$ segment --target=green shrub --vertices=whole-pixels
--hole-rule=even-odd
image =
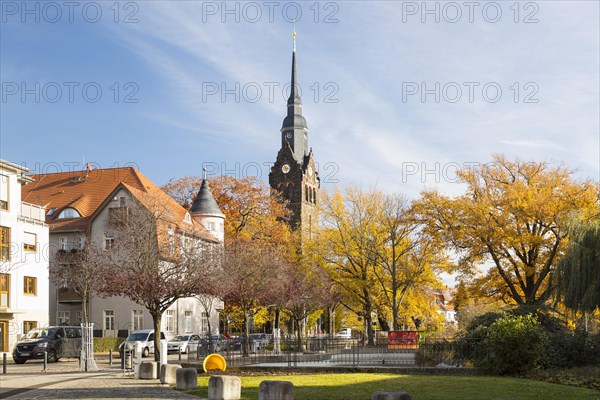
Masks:
[[[521,375],[529,371],[543,367],[547,364],[547,358],[548,336],[535,316],[531,314],[518,316],[508,314],[497,320],[489,327],[489,331],[484,343],[487,348],[488,353],[482,366],[489,372],[495,374],[514,374]]]
[[[108,352],[111,348],[114,352],[118,351],[118,347],[120,343],[124,341],[124,338],[116,337],[103,337],[99,338],[94,338],[94,352]]]
[[[464,363],[472,362],[475,366],[496,374],[523,374],[541,367],[560,369],[590,366],[600,366],[600,334],[591,335],[583,330],[571,330],[560,320],[549,313],[538,310],[535,314],[527,313],[526,309],[517,309],[510,313],[488,313],[475,318],[467,327],[459,342],[460,346],[458,350]]]

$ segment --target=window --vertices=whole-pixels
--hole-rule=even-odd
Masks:
[[[173,310],[167,310],[166,313],[166,319],[165,317],[166,323],[166,331],[169,332],[174,332],[175,330],[175,311]]]
[[[132,310],[132,324],[133,330],[139,330],[143,329],[143,310]]]
[[[208,332],[208,313],[204,312],[202,312],[201,315],[201,332],[204,333]]]
[[[77,317],[76,322],[77,320],[79,324],[82,324],[84,322],[83,313],[82,311],[78,311],[76,315]]]
[[[4,175],[0,175],[0,210],[8,210],[8,187],[9,177]]]
[[[35,328],[37,328],[37,322],[35,321],[24,321],[23,324],[23,334],[25,334],[29,332],[31,330]]]
[[[122,197],[119,197],[119,207],[126,207],[126,198],[124,196],[120,196]]]
[[[192,312],[190,311],[185,311],[184,316],[184,329],[186,333],[188,332],[192,332]]]
[[[215,223],[213,222],[208,222],[207,225],[207,229],[211,231],[214,231],[215,229]]]
[[[1,244],[0,261],[9,261],[10,259],[10,228],[6,227],[0,227],[1,233]]]
[[[66,325],[70,324],[70,312],[66,311],[58,311],[58,324],[61,325]]]
[[[28,251],[35,252],[37,247],[37,235],[33,233],[25,232],[24,233],[24,242],[23,246],[25,251]]]
[[[114,330],[115,328],[115,314],[114,310],[104,310],[104,330]]]
[[[67,238],[65,237],[60,237],[59,240],[59,249],[62,250],[67,250],[68,245]]]
[[[106,250],[110,250],[114,248],[114,234],[110,232],[109,233],[105,233],[105,237],[104,248]]]
[[[52,216],[57,209],[56,207],[53,207],[49,209],[46,215],[48,216]]]
[[[81,216],[78,211],[73,208],[66,208],[58,215],[57,219],[80,218]]]
[[[31,277],[25,276],[24,279],[24,294],[31,295],[37,295],[37,278],[35,277]]]
[[[0,274],[0,307],[8,308],[10,304],[10,274]]]
[[[81,338],[81,328],[73,327],[69,328],[65,328],[65,334],[66,338],[75,339]]]

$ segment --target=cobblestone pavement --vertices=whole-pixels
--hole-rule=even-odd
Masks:
[[[22,399],[96,399],[100,400],[127,399],[192,399],[199,400],[199,397],[185,394],[177,391],[168,385],[163,385],[157,380],[135,380],[132,375],[124,375],[122,370],[115,366],[99,363],[99,372],[79,373],[76,361],[65,361],[61,360],[58,364],[49,364],[47,372],[42,372],[43,364],[33,363],[21,366],[9,365],[8,374],[4,375],[0,374],[0,398],[13,400]]]

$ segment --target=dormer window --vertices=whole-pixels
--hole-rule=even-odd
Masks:
[[[189,213],[190,212],[186,212],[185,216],[184,217],[184,222],[188,223],[192,223],[191,217]]]
[[[81,216],[77,210],[73,208],[66,208],[58,215],[57,219],[80,218]]]
[[[55,212],[58,209],[55,207],[53,207],[49,209],[47,213],[47,216],[52,216]]]

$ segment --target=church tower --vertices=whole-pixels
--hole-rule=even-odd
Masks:
[[[289,222],[292,229],[300,229],[302,233],[310,236],[316,229],[318,216],[317,207],[317,195],[320,185],[320,180],[316,171],[313,153],[308,144],[308,127],[305,119],[302,114],[302,104],[298,88],[296,61],[296,44],[294,31],[293,36],[293,47],[290,95],[287,101],[287,115],[284,119],[281,130],[281,146],[274,164],[269,175],[269,182],[271,187],[281,193],[282,197],[289,201],[289,207],[292,214]]]

